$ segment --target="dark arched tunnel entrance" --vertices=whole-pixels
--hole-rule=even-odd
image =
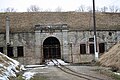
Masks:
[[[57,59],[61,58],[60,45],[60,43],[58,39],[54,37],[49,37],[45,39],[43,43],[43,52],[44,60],[49,59],[56,59],[57,57]]]

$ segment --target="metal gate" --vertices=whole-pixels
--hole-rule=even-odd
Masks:
[[[60,45],[56,45],[52,44],[54,45],[43,45],[43,53],[44,59],[53,59],[58,58],[56,59],[61,58],[60,49]]]

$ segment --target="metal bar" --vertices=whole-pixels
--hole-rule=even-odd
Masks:
[[[96,30],[96,23],[95,10],[95,0],[93,0],[93,20],[94,32],[94,46],[95,58],[96,62],[98,59],[98,54],[97,47],[97,43]]]

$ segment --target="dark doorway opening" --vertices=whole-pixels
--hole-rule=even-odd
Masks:
[[[60,43],[58,39],[54,37],[49,37],[45,39],[43,43],[43,52],[44,60],[47,59],[56,59],[57,57],[57,59],[61,58],[60,45]]]
[[[17,54],[18,57],[23,57],[24,55],[24,53],[23,46],[18,46],[17,49],[18,56]]]
[[[94,54],[94,44],[89,44],[89,48],[90,54]]]
[[[105,51],[105,44],[104,43],[100,43],[99,46],[99,53],[104,53]]]
[[[10,57],[14,57],[13,52],[13,47],[7,47],[7,56]]]
[[[0,52],[3,53],[3,47],[0,47]]]
[[[80,54],[86,54],[86,44],[80,44]]]

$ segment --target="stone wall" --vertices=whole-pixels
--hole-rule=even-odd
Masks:
[[[71,61],[77,63],[82,62],[89,62],[93,60],[94,58],[94,54],[90,54],[90,48],[89,44],[94,44],[94,43],[89,41],[89,38],[93,38],[94,34],[94,32],[92,31],[69,31],[69,36],[68,34],[69,40],[69,44],[70,42],[69,49],[70,49],[72,50],[69,50],[69,53],[71,53],[73,57],[73,61]],[[107,51],[115,44],[119,41],[119,31],[97,31],[97,46],[98,52],[100,52],[99,49],[99,45],[100,43],[104,43],[105,45],[105,51]],[[81,54],[80,51],[80,44],[86,44],[86,54]],[[72,46],[72,48],[71,48],[71,44]]]
[[[35,40],[35,36],[34,35],[36,34],[32,33],[10,33],[10,46],[8,46],[6,45],[5,34],[1,33],[0,35],[1,37],[0,38],[1,40],[0,47],[3,47],[3,51],[4,49],[3,53],[7,55],[7,47],[12,47],[13,49],[13,54],[14,54],[13,58],[17,59],[19,61],[24,64],[34,64],[35,62],[34,58],[36,57],[34,56],[35,50],[35,43],[34,45]],[[17,51],[17,47],[20,47],[18,46],[23,46],[24,56],[22,57],[18,57]]]
[[[43,45],[44,40],[49,37],[55,37],[59,40],[61,47],[61,59],[65,60],[65,61],[74,63],[91,62],[93,59],[94,61],[94,54],[90,54],[89,44],[93,43],[94,42],[89,42],[89,38],[93,38],[93,31],[80,31],[76,30],[72,31],[68,30],[67,31],[63,32],[65,31],[60,32],[48,33],[42,32],[44,33],[38,32],[40,31],[33,33],[10,33],[10,46],[14,48],[13,49],[14,58],[21,62],[23,64],[38,64],[42,63],[43,55],[42,47]],[[97,31],[97,38],[98,52],[99,50],[99,43],[105,43],[105,51],[107,51],[115,44],[120,41],[120,31]],[[6,34],[2,33],[0,35],[0,47],[3,47],[4,51],[3,49],[4,54],[7,54],[7,48],[5,39],[5,35]],[[17,51],[17,47],[19,46],[23,46],[24,50],[24,56],[22,57],[18,57]],[[86,52],[85,54],[81,54],[80,51],[80,44],[86,44]]]

